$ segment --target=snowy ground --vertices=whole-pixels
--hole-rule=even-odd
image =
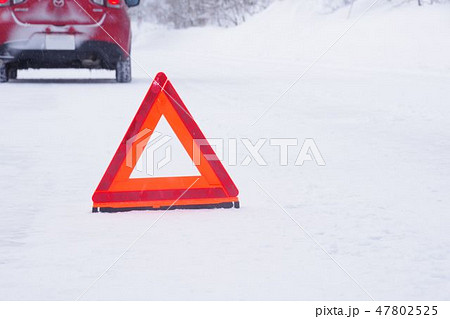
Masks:
[[[239,299],[314,300],[326,299],[365,300],[370,298],[355,281],[376,299],[448,299],[450,295],[450,211],[450,5],[377,7],[367,13],[256,125],[250,126],[273,101],[343,32],[370,3],[362,1],[347,20],[347,9],[331,15],[318,14],[293,0],[280,2],[239,28],[229,29],[208,28],[172,31],[145,26],[135,32],[134,81],[129,85],[115,84],[110,72],[64,71],[20,71],[19,80],[0,86],[0,152],[1,221],[0,226],[0,299],[76,300],[146,228],[163,213],[90,214],[91,196],[157,71],[167,73],[207,137],[277,137],[314,138],[327,164],[322,168],[310,162],[301,167],[277,165],[278,153],[268,148],[265,153],[269,166],[227,167],[240,190],[241,210],[174,211],[165,215],[84,295],[82,299],[195,300]],[[355,282],[291,220],[271,198],[275,198],[298,223],[353,277]],[[268,192],[269,196],[255,184],[255,180]],[[239,148],[240,156],[245,156],[245,149]]]

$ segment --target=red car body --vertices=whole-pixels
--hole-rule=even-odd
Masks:
[[[131,65],[129,55],[131,47],[131,32],[130,21],[127,11],[128,7],[138,5],[140,0],[0,0],[0,64],[5,70],[7,79],[17,77],[17,69],[38,68],[99,68],[116,70],[116,77],[119,82],[128,82],[131,78]]]

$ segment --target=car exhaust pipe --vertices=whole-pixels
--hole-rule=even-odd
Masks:
[[[85,59],[81,61],[82,66],[88,68],[100,68],[100,60],[98,59],[92,60],[94,59]]]

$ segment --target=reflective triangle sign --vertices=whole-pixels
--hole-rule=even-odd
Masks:
[[[93,212],[115,212],[137,210],[148,210],[186,208],[239,208],[238,190],[208,142],[165,74],[159,73],[156,77],[104,175],[93,196]],[[154,131],[160,119],[164,116],[201,175],[195,176],[158,177],[130,178],[149,141],[159,133]],[[164,159],[170,162],[170,157]]]

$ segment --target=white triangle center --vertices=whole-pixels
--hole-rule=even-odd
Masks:
[[[141,178],[164,177],[195,176],[201,175],[176,135],[163,115],[157,125],[149,140],[130,177],[131,179]]]

